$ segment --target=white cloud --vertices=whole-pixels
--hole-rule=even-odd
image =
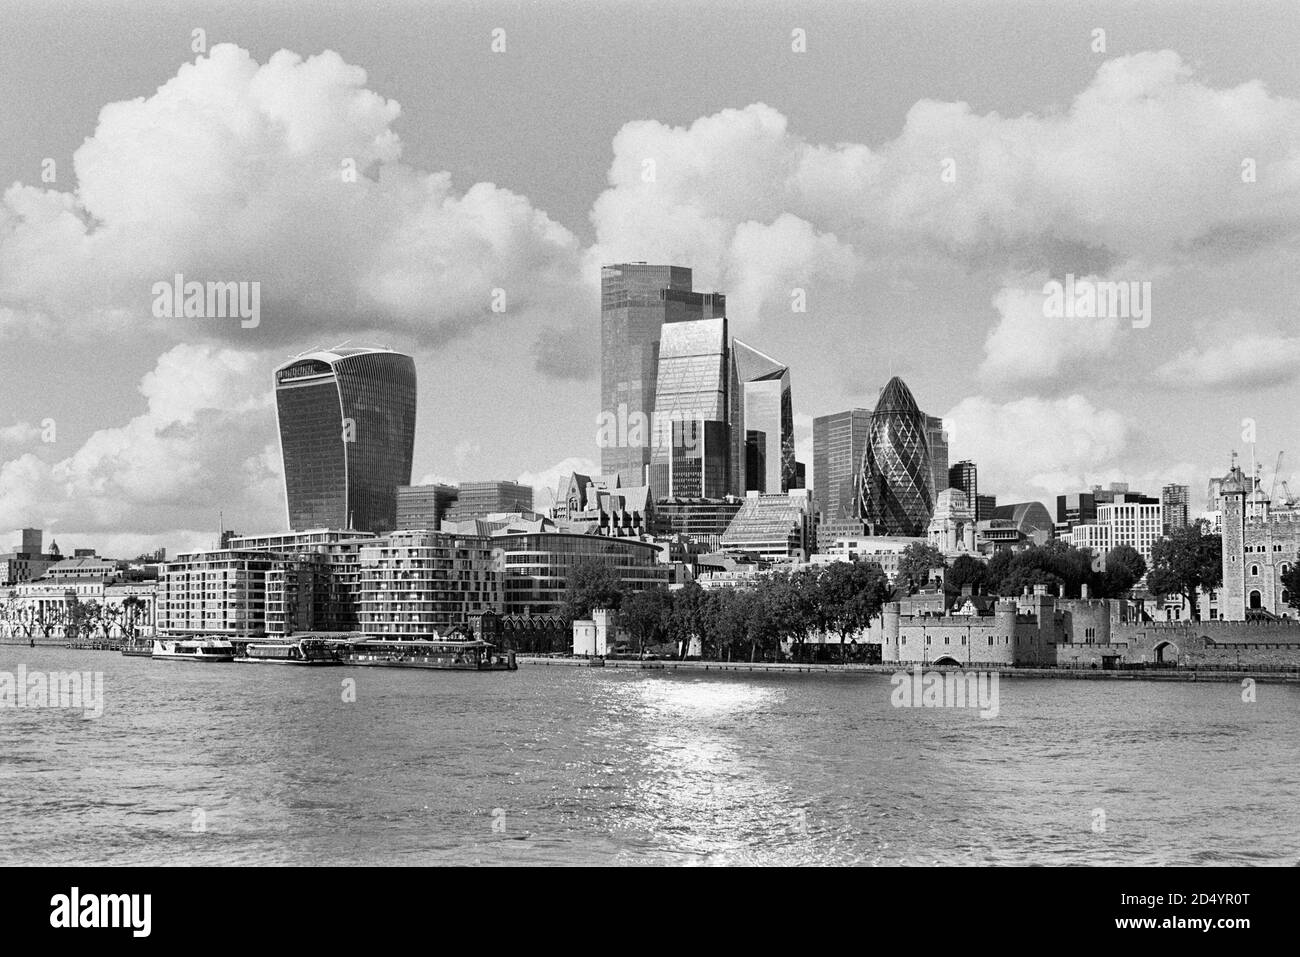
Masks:
[[[0,527],[44,526],[48,535],[76,535],[98,538],[128,530],[141,539],[175,548],[178,540],[192,541],[194,521],[211,520],[205,541],[215,538],[222,511],[227,526],[250,532],[283,526],[283,491],[268,372],[255,356],[209,345],[182,344],[163,354],[139,384],[147,409],[122,426],[98,430],[68,457],[48,460],[32,452],[0,465]]]
[[[486,182],[455,192],[449,173],[423,172],[400,162],[399,105],[366,88],[366,72],[329,51],[304,59],[284,49],[259,66],[244,49],[224,43],[180,70],[151,96],[104,106],[95,131],[74,154],[75,193],[14,184],[0,202],[0,323],[41,322],[94,331],[151,323],[176,337],[258,337],[265,341],[299,341],[317,331],[378,329],[434,343],[486,322],[525,323],[561,303],[569,313],[581,282],[579,245],[574,236],[520,196]],[[237,319],[152,319],[152,285],[180,273],[192,281],[260,281],[263,319],[256,332],[241,330]],[[495,290],[504,291],[505,313],[492,311]]]
[[[1128,450],[1129,428],[1123,415],[1114,410],[1098,408],[1078,394],[1056,399],[1028,397],[1002,404],[975,395],[962,400],[944,416],[950,437],[950,461],[973,459],[979,469],[980,490],[998,496],[1000,502],[1041,499],[1045,501],[1064,491],[1088,488],[1110,469],[1117,469],[1125,464],[1120,456]]]
[[[1229,327],[1219,327],[1205,344],[1187,349],[1158,368],[1155,373],[1156,380],[1166,385],[1191,390],[1220,389],[1258,389],[1294,382],[1300,375],[1300,337],[1277,334],[1270,335],[1245,332]]]
[[[836,287],[848,263],[945,251],[960,260],[994,266],[1091,273],[1140,257],[1156,265],[1194,255],[1222,255],[1286,241],[1300,231],[1300,101],[1271,95],[1256,81],[1221,90],[1207,85],[1172,51],[1139,53],[1106,62],[1065,111],[1009,117],[974,113],[966,103],[917,102],[896,138],[875,147],[855,143],[811,144],[790,130],[785,115],[763,103],[718,112],[680,128],[644,120],[626,124],[614,139],[608,189],[596,200],[591,215],[598,236],[588,264],[629,259],[692,263],[699,287],[725,289],[742,320],[757,314],[800,276]],[[1255,161],[1255,181],[1242,182],[1242,158]],[[949,159],[956,176],[942,176]]]
[[[1027,288],[1011,287],[1003,288],[994,296],[993,304],[1000,317],[999,322],[990,331],[984,343],[985,358],[978,372],[990,382],[1004,381],[1018,383],[1072,380],[1096,374],[1095,364],[1086,362],[1087,358],[1105,351],[1115,339],[1122,323],[1129,323],[1129,319],[1107,318],[1048,317],[1044,308],[1045,298],[1041,283],[1036,287]]]

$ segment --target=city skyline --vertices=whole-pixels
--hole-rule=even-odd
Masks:
[[[141,51],[130,74],[48,68],[22,52],[22,26],[3,43],[3,75],[15,90],[68,86],[52,99],[49,133],[33,136],[20,115],[4,117],[0,170],[12,187],[0,207],[0,530],[40,525],[53,536],[124,554],[210,543],[222,512],[232,527],[259,533],[284,524],[269,371],[312,342],[374,335],[416,356],[423,409],[411,482],[501,477],[552,490],[564,471],[595,472],[599,266],[633,259],[677,263],[695,270],[695,289],[725,292],[735,335],[782,359],[799,383],[794,409],[797,457],[810,465],[813,417],[876,404],[877,389],[897,373],[951,432],[951,458],[976,461],[982,486],[1003,501],[1041,500],[1122,479],[1148,491],[1179,483],[1199,492],[1253,423],[1265,472],[1297,436],[1282,411],[1293,398],[1296,352],[1284,307],[1295,300],[1296,122],[1300,77],[1253,20],[1213,39],[1152,14],[1133,32],[1111,27],[1108,52],[1089,50],[1091,24],[1065,17],[1044,42],[1060,49],[1052,74],[988,67],[989,50],[1011,50],[995,29],[955,17],[933,25],[943,49],[957,32],[986,62],[957,92],[927,57],[860,111],[825,118],[807,106],[819,96],[746,74],[709,97],[666,106],[644,93],[605,99],[568,162],[575,184],[537,183],[538,173],[492,165],[501,145],[480,132],[477,149],[439,146],[419,122],[433,104],[401,55],[322,27],[276,30],[273,43],[210,28],[206,54],[190,53],[188,21],[171,49]],[[1080,320],[1049,328],[1039,307],[1044,281],[1091,275],[1154,284],[1152,324]],[[181,273],[206,281],[261,281],[263,315],[256,329],[221,319],[152,319],[151,286]],[[1117,185],[1072,192],[1061,183],[1104,166],[1041,173],[1083,143],[1116,148],[1095,110],[1125,110],[1150,101],[1155,117],[1137,125],[1145,153],[1120,170]],[[228,91],[257,91],[208,152],[169,151],[141,188],[139,131],[201,138]],[[517,29],[502,62],[467,32],[459,69],[529,71],[544,58],[530,29]],[[844,87],[845,74],[818,51],[847,51],[811,12],[805,74],[818,90]],[[311,178],[356,160],[364,218]],[[1042,161],[1035,169],[969,166],[981,146],[1008,140]],[[758,61],[770,68],[790,55],[788,19],[771,14],[749,29],[770,31]],[[1199,201],[1159,217],[1132,198],[1173,191]],[[560,149],[557,136],[528,127],[529,171]],[[216,184],[242,184],[255,221],[237,221]],[[938,124],[953,130],[956,180],[944,182]],[[62,231],[83,220],[100,224],[79,246]],[[328,241],[307,243],[288,228],[303,219]],[[302,151],[280,150],[279,128],[301,138]],[[261,149],[268,165],[254,170],[241,159]],[[1241,159],[1255,160],[1256,181],[1241,180]],[[72,29],[68,57],[91,39]],[[807,313],[791,311],[794,291],[806,293]],[[391,37],[394,24],[379,16],[374,33]],[[743,54],[724,43],[718,56],[738,63]],[[677,163],[705,171],[683,179]]]

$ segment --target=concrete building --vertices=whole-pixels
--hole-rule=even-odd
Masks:
[[[1164,526],[1163,534],[1167,535],[1174,531],[1184,528],[1190,523],[1189,501],[1190,497],[1190,487],[1186,485],[1168,484],[1162,489],[1161,502]]]
[[[595,656],[604,657],[614,651],[617,638],[617,631],[615,625],[615,613],[610,609],[601,608],[593,610],[591,619],[575,619],[572,624],[572,654],[576,656]]]
[[[459,490],[455,485],[435,484],[412,486],[406,485],[397,487],[397,507],[396,530],[438,530],[451,507],[458,501]]]
[[[459,522],[482,517],[493,513],[527,512],[534,509],[534,491],[531,486],[511,481],[497,480],[488,481],[462,482],[457,488],[457,498],[454,504],[449,505],[443,517],[448,521]]]
[[[487,610],[502,612],[504,604],[504,570],[491,538],[426,531],[396,532],[381,540],[364,544],[360,549],[358,592],[358,628],[365,635],[405,640],[445,636],[456,626],[467,627],[470,615]]]
[[[933,516],[927,530],[927,541],[947,556],[976,553],[976,523],[974,511],[964,492],[957,488],[948,488],[938,494]]]

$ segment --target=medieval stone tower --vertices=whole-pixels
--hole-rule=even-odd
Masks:
[[[1232,621],[1243,621],[1246,617],[1245,576],[1245,509],[1248,484],[1241,470],[1237,465],[1234,452],[1233,464],[1221,487],[1223,516],[1222,521],[1222,556],[1223,578],[1220,606],[1220,618]]]

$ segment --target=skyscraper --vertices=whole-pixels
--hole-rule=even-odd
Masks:
[[[383,348],[340,348],[304,353],[279,366],[274,373],[278,428],[284,467],[288,521],[290,529],[347,528],[383,533],[394,529],[396,522],[396,488],[410,483],[416,416],[416,372],[412,357]]]
[[[762,488],[768,492],[785,492],[796,486],[796,476],[790,372],[789,367],[736,339],[732,346],[737,379],[743,395],[743,421],[745,430],[764,432],[766,436],[765,463],[766,473],[761,484],[751,476],[746,476],[746,485],[751,489]]]
[[[670,483],[674,441],[708,437],[722,458],[724,486],[711,494],[724,494],[732,488],[731,473],[739,464],[735,460],[730,424],[732,381],[726,317],[667,323],[662,328],[658,359],[653,420],[655,424],[650,459],[650,484],[656,497],[699,497],[702,493],[675,490]],[[717,423],[712,426],[684,430],[672,428],[675,422]]]
[[[645,467],[650,464],[652,444],[650,424],[654,415],[660,335],[665,323],[720,317],[725,314],[725,296],[692,292],[692,271],[686,267],[624,263],[601,267],[601,414],[634,426],[619,429],[620,436],[645,436],[645,441],[601,442],[601,470],[603,474],[619,473],[622,486],[641,486],[645,480]]]
[[[1186,485],[1168,484],[1162,490],[1161,499],[1164,527],[1163,531],[1167,536],[1170,532],[1186,527],[1189,523],[1189,507],[1190,487]]]
[[[963,460],[949,467],[947,478],[947,488],[954,488],[963,491],[973,514],[975,513],[978,490],[978,471],[976,465],[970,460]],[[975,514],[975,520],[979,520],[979,516]]]
[[[871,413],[864,409],[853,409],[815,418],[813,424],[813,469],[814,495],[821,521],[834,521],[856,517],[857,511],[855,474],[863,457],[869,432]]]
[[[860,514],[872,535],[920,537],[925,534],[933,512],[934,500],[934,482],[927,435],[927,418],[919,409],[910,391],[900,378],[894,376],[885,387],[872,414],[869,435],[860,471]]]
[[[948,465],[948,435],[944,429],[943,419],[937,417],[925,415],[927,440],[929,446],[932,472],[932,489],[935,496],[947,487],[949,466]]]

